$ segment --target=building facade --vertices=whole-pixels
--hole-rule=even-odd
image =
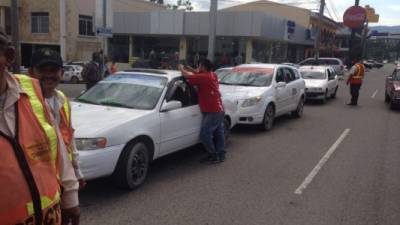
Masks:
[[[60,17],[60,0],[19,0],[18,4],[19,10],[19,24],[21,48],[21,57],[22,65],[29,66],[31,56],[34,51],[41,48],[49,48],[60,51],[61,30]],[[66,20],[65,25],[66,34],[65,39],[66,44],[65,61],[85,61],[90,60],[92,52],[102,49],[102,39],[95,36],[95,10],[96,0],[73,1],[65,0],[65,16]],[[112,7],[114,12],[125,12],[123,11],[135,12],[159,10],[165,10],[164,6],[151,3],[144,0],[122,0],[112,2]],[[6,29],[7,33],[11,35],[10,0],[0,0],[0,24]]]

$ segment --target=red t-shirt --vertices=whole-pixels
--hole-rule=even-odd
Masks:
[[[212,72],[207,72],[203,73],[196,73],[193,75],[188,77],[187,80],[191,85],[197,86],[198,90],[198,94],[199,104],[201,112],[207,112],[211,113],[218,112],[222,112],[224,111],[222,103],[221,96],[219,90],[219,85],[217,75]]]

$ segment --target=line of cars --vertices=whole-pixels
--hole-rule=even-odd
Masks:
[[[76,130],[75,135],[76,145],[80,153],[81,169],[85,176],[89,180],[112,175],[118,186],[129,189],[134,189],[140,186],[145,180],[151,161],[169,154],[200,143],[200,133],[202,116],[197,101],[197,90],[188,84],[178,71],[142,69],[135,69],[121,72],[108,77],[75,99],[72,103],[73,124]],[[245,124],[254,125],[265,131],[272,130],[275,118],[282,115],[290,114],[295,118],[300,118],[303,114],[304,104],[312,89],[307,89],[307,83],[317,83],[327,89],[330,96],[335,96],[337,89],[337,75],[335,85],[329,85],[330,79],[335,73],[331,67],[306,67],[298,69],[290,65],[276,64],[246,64],[231,68],[227,68],[216,71],[220,82],[220,89],[226,114],[225,119],[225,139],[229,138],[230,130],[237,124]],[[305,77],[303,72],[308,72],[309,77]],[[313,73],[321,73],[316,77]]]
[[[385,102],[390,104],[390,108],[393,109],[400,105],[400,64],[398,64],[394,70],[393,73],[388,76],[387,76],[386,80],[385,91]]]

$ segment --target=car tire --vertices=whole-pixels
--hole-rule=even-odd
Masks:
[[[224,120],[224,132],[225,144],[228,143],[231,131],[231,124],[229,118],[225,117]]]
[[[273,105],[271,104],[269,104],[266,109],[264,115],[263,122],[264,123],[260,124],[260,129],[264,131],[270,131],[272,129],[275,117],[275,109]]]
[[[131,190],[137,189],[139,187],[144,183],[148,171],[150,160],[149,154],[149,150],[145,143],[141,142],[137,142],[127,146],[123,151],[120,157],[114,176],[117,185],[121,188]]]
[[[338,87],[336,87],[334,92],[331,96],[332,99],[335,99],[337,96]]]
[[[296,110],[292,112],[292,116],[295,118],[301,118],[303,116],[305,101],[304,97],[301,97],[297,106]]]
[[[385,94],[385,102],[388,103],[392,100],[391,99],[390,96],[386,93]]]
[[[73,84],[78,84],[79,82],[79,81],[78,77],[74,76],[70,79],[70,83]]]

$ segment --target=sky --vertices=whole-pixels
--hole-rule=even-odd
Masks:
[[[379,23],[370,25],[400,25],[400,0],[360,0],[360,5],[362,6],[369,5],[374,8],[376,13],[380,15],[380,19]],[[343,14],[346,9],[352,5],[354,5],[354,0],[326,0],[327,6],[327,10],[325,10],[325,15],[334,19],[337,21],[342,21]],[[286,3],[309,9],[315,10],[319,7],[318,0],[271,0],[280,3]],[[191,0],[193,4],[195,11],[207,11],[209,7],[210,0]],[[254,0],[219,0],[219,8],[222,8],[245,3]],[[177,0],[166,0],[166,2],[174,2]]]

